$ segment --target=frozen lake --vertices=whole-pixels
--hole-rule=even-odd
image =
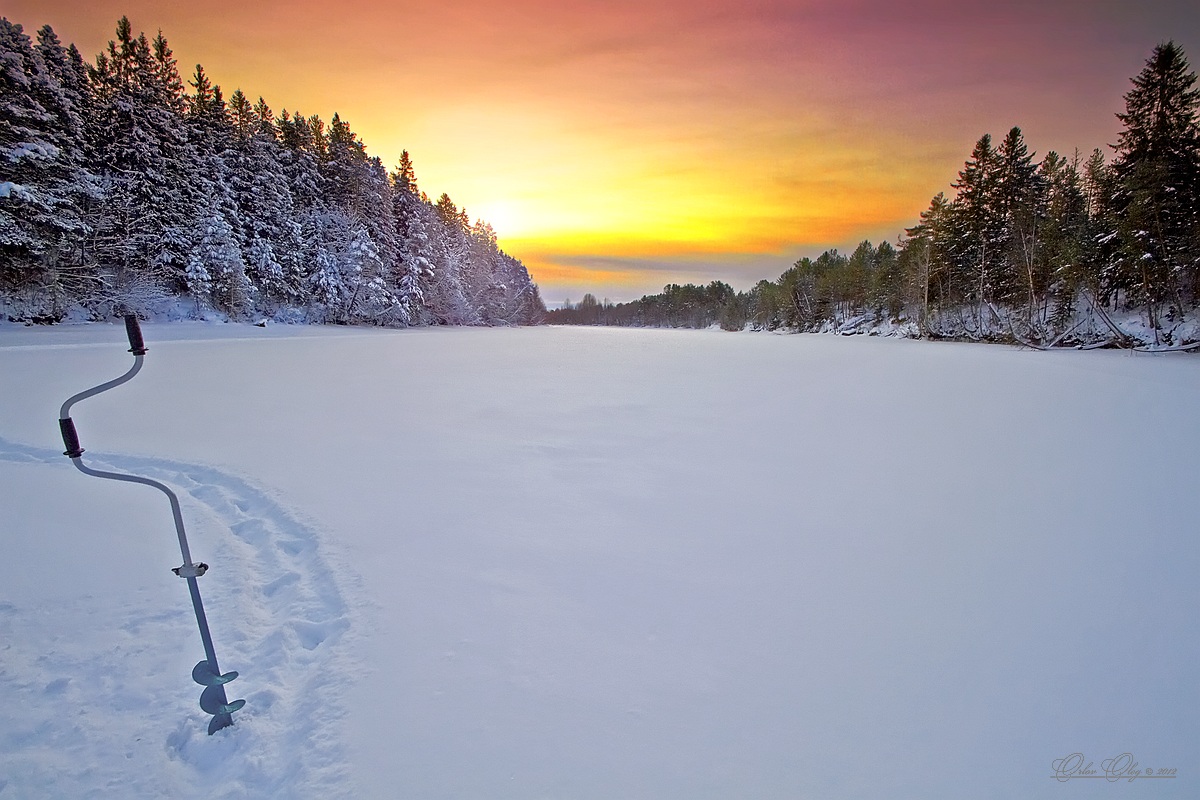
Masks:
[[[124,372],[131,361],[120,326],[0,330],[0,689],[0,796],[515,798],[927,798],[1194,797],[1200,792],[1196,474],[1200,458],[1200,358],[1183,354],[1039,353],[1002,347],[824,336],[586,328],[373,330],[146,324],[147,366],[131,383],[75,408],[88,463],[151,474],[181,490],[194,554],[214,566],[201,583],[223,666],[243,674],[229,689],[247,702],[234,727],[207,738],[190,669],[202,654],[183,583],[168,572],[179,562],[165,500],[149,489],[85,478],[61,454],[56,411],[66,396]],[[1101,763],[1128,752],[1139,770],[1177,769],[1177,775],[1108,785]],[[1053,763],[1078,752],[1102,777],[1055,781]]]

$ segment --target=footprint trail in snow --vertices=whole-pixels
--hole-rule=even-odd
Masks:
[[[88,765],[77,778],[84,797],[107,783],[137,790],[138,796],[223,796],[222,786],[234,795],[250,786],[273,796],[339,796],[350,786],[341,731],[345,691],[356,672],[347,652],[352,613],[339,585],[348,570],[334,570],[319,532],[251,481],[217,468],[159,458],[88,452],[87,462],[95,467],[150,477],[170,485],[179,495],[195,554],[215,567],[201,585],[222,666],[241,672],[230,694],[248,700],[234,727],[209,738],[197,701],[200,689],[178,665],[183,650],[192,663],[203,654],[183,582],[170,575],[179,602],[153,609],[136,597],[106,601],[98,612],[90,601],[51,610],[19,607],[0,591],[0,640],[16,644],[0,645],[0,689],[10,702],[36,693],[35,708],[46,708],[46,698],[54,696],[52,719],[25,719],[0,734],[0,751],[16,752],[0,797],[53,785],[62,787],[62,772],[77,764]],[[97,774],[97,765],[126,759],[161,758],[163,753],[181,766],[178,786],[129,786],[128,764],[111,763],[112,774]],[[0,462],[70,466],[59,452],[0,439]],[[47,727],[61,726],[54,753],[25,752],[46,739]],[[85,626],[98,634],[88,637],[55,634],[75,632],[80,615],[97,616]],[[113,735],[134,739],[133,745],[112,740]],[[60,676],[46,684],[47,672]]]

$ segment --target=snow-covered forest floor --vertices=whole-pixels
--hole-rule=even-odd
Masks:
[[[734,798],[1195,797],[1200,786],[1197,662],[1200,555],[1195,510],[1200,359],[1182,353],[1058,352],[883,338],[600,328],[376,329],[148,323],[146,368],[129,384],[79,404],[73,412],[89,464],[153,476],[179,490],[195,556],[213,567],[200,581],[223,668],[241,671],[229,696],[248,700],[234,726],[208,738],[189,670],[202,656],[164,498],[150,489],[84,477],[61,454],[56,412],[68,395],[121,374],[131,364],[121,326],[0,327],[0,797]],[[1176,778],[1055,781],[1053,763],[1076,752],[1095,765],[1128,752],[1142,769],[1177,769]]]

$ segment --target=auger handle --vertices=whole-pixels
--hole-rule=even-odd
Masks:
[[[145,346],[138,319],[135,314],[126,314],[124,318],[126,330],[129,342],[131,346],[129,352],[136,356],[144,355],[148,350]]]
[[[66,448],[63,454],[73,459],[81,456],[84,450],[81,446],[78,434],[72,419],[68,417],[64,419],[59,420],[61,434]]]

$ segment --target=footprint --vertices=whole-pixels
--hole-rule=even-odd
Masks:
[[[301,577],[297,572],[287,572],[278,578],[265,585],[262,589],[263,594],[269,597],[273,597],[280,591],[299,582]]]
[[[61,694],[65,691],[69,684],[71,679],[66,677],[53,680],[46,685],[43,691],[46,694]]]
[[[307,650],[314,650],[332,637],[334,639],[348,628],[348,624],[343,618],[324,623],[298,622],[291,623],[302,646]]]
[[[247,519],[247,520],[233,524],[229,526],[233,533],[242,539],[252,544],[264,542],[268,538],[268,533],[262,521],[255,519]]]
[[[289,555],[295,556],[306,551],[311,547],[310,543],[302,540],[281,540],[278,544],[279,548]]]

